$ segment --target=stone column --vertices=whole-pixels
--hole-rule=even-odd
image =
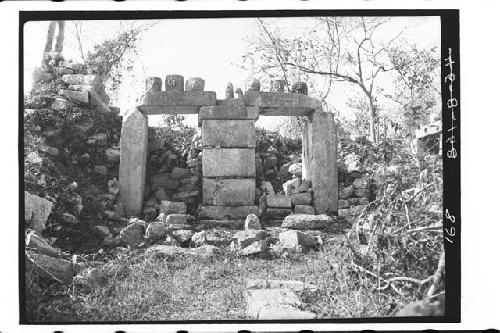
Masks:
[[[137,109],[125,115],[123,119],[120,143],[120,166],[119,173],[120,191],[119,200],[127,216],[140,216],[143,202],[146,177],[147,145],[148,145],[148,117]]]
[[[337,144],[336,127],[333,113],[316,110],[312,115],[305,127],[303,135],[302,161],[303,163],[303,178],[311,181],[312,185],[314,206],[317,214],[331,214],[338,210],[338,184],[337,161]]]

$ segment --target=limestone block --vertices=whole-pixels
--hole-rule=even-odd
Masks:
[[[309,205],[296,205],[294,208],[294,213],[297,214],[306,214],[315,215],[315,210],[313,206]]]
[[[309,312],[300,310],[301,302],[297,295],[293,291],[285,289],[257,289],[255,290],[247,290],[245,294],[247,305],[247,315],[252,319],[268,320],[275,319],[273,320],[294,319],[312,319],[316,318],[316,314]]]
[[[205,177],[225,177],[229,178],[240,177],[255,177],[255,149],[251,148],[246,149],[244,148],[204,148],[202,155],[202,172]]]
[[[268,207],[279,208],[291,208],[291,197],[287,195],[267,195],[267,205]]]
[[[234,87],[232,83],[230,82],[229,81],[226,87],[225,94],[225,98],[228,99],[233,99],[234,97]]]
[[[232,119],[237,120],[257,120],[259,117],[259,111],[257,107],[251,107],[240,105],[236,106],[224,105],[217,105],[213,106],[204,106],[200,108],[199,115],[199,126],[201,126],[203,120],[228,120]]]
[[[178,224],[187,225],[192,224],[195,220],[193,216],[186,214],[168,214],[166,218],[166,222],[168,225],[173,224]]]
[[[283,80],[271,80],[270,85],[270,90],[273,92],[284,92],[285,85],[285,81]]]
[[[98,77],[95,75],[74,74],[67,74],[62,76],[62,79],[66,84],[71,85],[91,85],[98,81]]]
[[[268,219],[272,219],[281,220],[285,218],[287,216],[291,214],[291,209],[289,208],[267,208],[266,212],[266,216]]]
[[[45,229],[45,224],[49,215],[50,215],[53,206],[52,202],[38,196],[25,191],[25,200],[24,204],[25,214],[25,222],[27,226],[38,232]]]
[[[138,216],[140,215],[144,197],[144,192],[146,179],[147,146],[148,142],[148,117],[137,110],[134,111],[124,116],[121,133],[120,148],[120,168],[119,173],[120,189],[119,191],[120,195],[119,201],[122,205],[126,214],[130,216],[133,215]]]
[[[310,121],[306,123],[303,138],[303,178],[311,181],[312,185],[314,206],[317,214],[332,213],[338,210],[338,185],[337,162],[337,144],[336,127],[333,113],[316,110],[312,116]]]
[[[252,120],[204,120],[202,123],[202,135],[203,147],[215,147],[219,148],[236,147],[240,148],[243,147],[256,147],[255,132],[255,122]]]
[[[184,202],[183,202],[161,201],[160,209],[160,213],[163,213],[167,215],[172,214],[186,214],[187,212],[187,206],[185,202]]]
[[[201,78],[197,77],[193,77],[186,80],[185,87],[185,91],[204,91],[205,83],[205,81]]]
[[[160,174],[154,175],[150,177],[151,187],[153,191],[157,189],[158,187],[162,187],[165,189],[169,190],[173,190],[179,188],[180,184],[178,179],[172,179],[168,173],[164,173]]]
[[[316,109],[321,108],[321,102],[318,100],[305,95],[296,93],[274,92],[251,91],[247,91],[243,98],[244,104],[249,106],[251,105],[259,107],[259,114],[266,116],[309,116]]]
[[[300,245],[301,245],[307,248],[313,248],[318,245],[317,240],[313,237],[303,232],[295,230],[289,230],[279,233],[279,239],[280,243],[283,248],[289,248],[293,249]]]
[[[292,92],[301,94],[308,95],[308,88],[306,83],[304,82],[297,82],[293,84],[292,88]]]
[[[157,77],[147,77],[145,81],[145,90],[146,92],[155,91],[155,92],[163,90],[162,89],[162,82],[161,78]]]
[[[247,215],[252,214],[258,215],[258,206],[253,205],[251,206],[202,206],[199,214],[201,218],[217,220],[232,220],[245,219]]]
[[[182,200],[195,197],[198,197],[200,192],[198,190],[195,190],[191,191],[185,191],[174,193],[172,196],[172,200]]]
[[[247,90],[252,91],[260,91],[261,85],[260,81],[258,79],[254,78],[253,78],[248,81],[248,86]]]
[[[349,208],[350,206],[350,199],[349,201],[344,199],[340,199],[339,201],[338,199],[338,208],[340,209]],[[355,198],[356,200],[359,198]]]
[[[60,90],[59,93],[63,96],[70,99],[75,100],[82,103],[87,104],[89,103],[89,93],[85,91],[84,92],[67,90]]]
[[[80,272],[84,268],[78,264],[74,264],[70,261],[52,257],[47,255],[34,253],[26,254],[27,262],[27,268],[33,268],[40,276],[50,280],[54,280],[61,283],[71,283],[73,277]]]
[[[184,90],[184,77],[180,75],[175,74],[171,74],[166,76],[165,83],[165,90],[168,91],[174,91],[183,92]]]
[[[268,243],[265,241],[255,241],[246,247],[242,249],[239,251],[240,255],[244,256],[253,255],[266,252],[268,248]]]
[[[369,189],[357,189],[355,190],[355,194],[357,197],[364,198],[369,198],[371,195],[371,190]]]
[[[333,218],[325,214],[316,215],[300,214],[294,214],[292,215],[286,216],[282,224],[282,228],[287,228],[300,230],[317,229],[322,229],[329,226],[334,221]]]
[[[295,193],[290,195],[292,204],[295,205],[310,205],[312,202],[312,194],[308,192],[303,192],[305,193]]]
[[[301,182],[300,178],[294,178],[285,182],[282,186],[285,194],[288,195],[299,192],[299,187],[301,183]]]
[[[158,92],[151,92],[147,93],[143,96],[140,104],[138,107],[141,111],[149,115],[166,114],[195,114],[199,112],[201,106],[216,105],[216,96],[215,92],[203,91],[204,92],[196,91],[188,91],[184,92],[174,91],[160,91]]]
[[[203,204],[209,205],[222,206],[253,205],[255,198],[255,179],[213,179],[203,178]]]

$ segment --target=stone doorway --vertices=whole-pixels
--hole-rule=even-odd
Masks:
[[[120,202],[127,216],[140,216],[143,204],[146,179],[146,172],[148,137],[148,116],[162,114],[198,114],[198,122],[202,135],[202,155],[201,204],[198,218],[208,220],[242,220],[249,214],[259,215],[259,207],[256,203],[255,192],[256,182],[255,153],[255,121],[261,116],[307,116],[308,120],[303,134],[302,147],[302,179],[310,181],[312,192],[312,204],[315,214],[334,214],[338,211],[337,148],[336,129],[333,114],[321,111],[321,102],[307,95],[307,86],[303,83],[294,84],[295,93],[284,93],[279,80],[271,85],[275,91],[267,92],[260,91],[260,82],[254,81],[245,93],[237,91],[237,98],[229,85],[224,100],[217,100],[215,92],[204,91],[204,80],[200,78],[190,78],[184,83],[184,77],[177,75],[168,75],[165,81],[165,90],[162,91],[162,80],[156,77],[148,78],[146,82],[146,92],[138,106],[124,117],[122,126],[120,168]]]

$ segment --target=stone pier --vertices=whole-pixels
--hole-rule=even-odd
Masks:
[[[204,219],[217,220],[222,216],[228,219],[245,219],[249,212],[258,213],[258,207],[255,203],[256,172],[255,163],[255,149],[256,145],[255,134],[255,116],[250,112],[243,112],[242,107],[227,105],[202,107],[199,114],[199,119],[201,123],[203,148],[202,155],[203,193],[201,214]],[[242,206],[247,206],[246,210],[238,209]]]

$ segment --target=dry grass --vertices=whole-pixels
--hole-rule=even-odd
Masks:
[[[391,315],[394,309],[403,303],[400,296],[398,303],[393,296],[373,291],[373,281],[352,269],[350,254],[340,242],[332,242],[317,252],[292,255],[284,259],[271,259],[240,257],[227,252],[208,259],[186,256],[180,256],[174,260],[160,259],[151,259],[140,253],[114,260],[107,265],[108,279],[102,286],[88,292],[77,286],[61,288],[53,285],[39,290],[28,288],[28,318],[30,322],[149,321],[194,320],[246,320],[243,294],[246,278],[299,280],[318,285],[319,290],[313,294],[305,292],[301,295],[305,309],[317,313],[320,318],[346,318],[384,316]]]

